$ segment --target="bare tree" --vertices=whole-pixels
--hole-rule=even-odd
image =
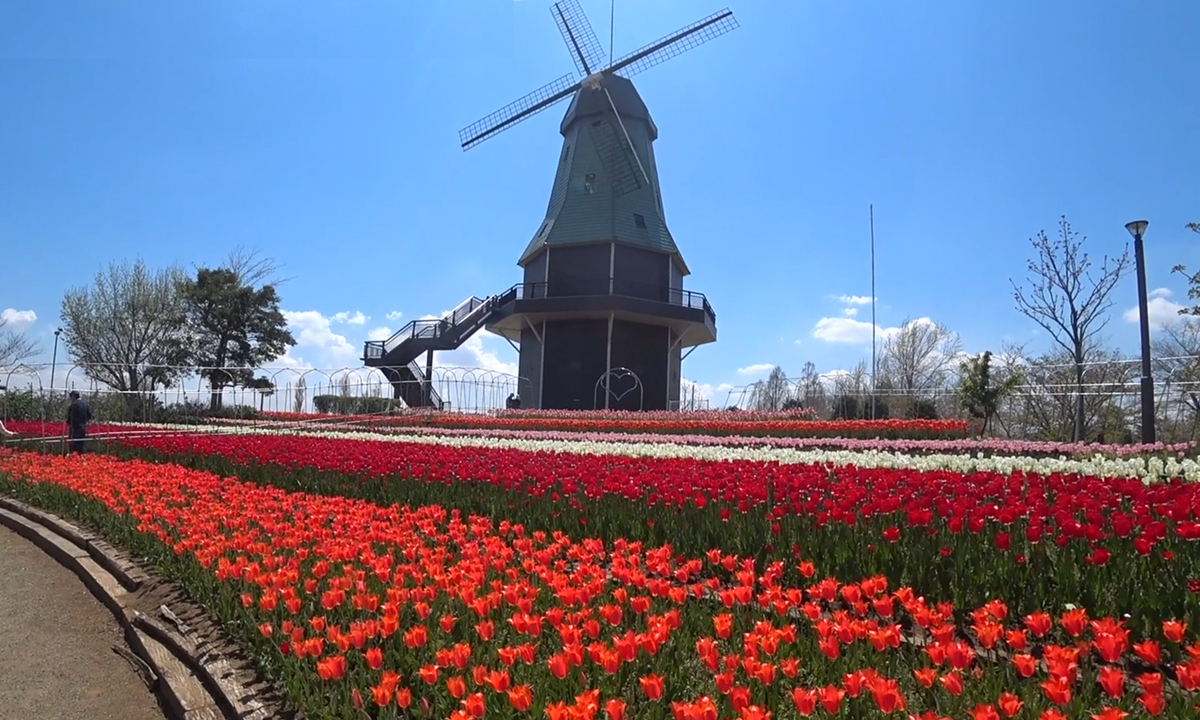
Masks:
[[[833,398],[831,404],[831,414],[833,418],[852,419],[860,419],[869,417],[869,407],[871,391],[868,368],[865,360],[860,360],[852,370],[836,374],[832,381]],[[878,417],[887,417],[886,403],[879,402],[876,408]]]
[[[36,343],[27,337],[24,332],[20,332],[12,328],[5,329],[9,323],[9,318],[0,315],[0,368],[16,366],[28,359],[37,355],[40,351]]]
[[[1091,259],[1081,248],[1086,239],[1074,232],[1065,217],[1060,218],[1058,238],[1052,240],[1042,231],[1031,241],[1038,258],[1028,261],[1028,288],[1023,288],[1010,279],[1017,309],[1048,332],[1056,344],[1068,353],[1074,366],[1075,399],[1072,436],[1077,442],[1085,439],[1085,410],[1084,387],[1085,362],[1089,353],[1098,343],[1098,335],[1108,323],[1107,311],[1111,306],[1110,293],[1129,267],[1128,248],[1114,260],[1105,255],[1097,274],[1093,274]]]
[[[281,268],[273,258],[259,256],[259,250],[247,250],[240,246],[230,252],[221,267],[232,272],[238,283],[245,286],[256,287],[260,285],[271,285],[277,287],[291,279],[275,277]]]
[[[1200,422],[1200,319],[1189,317],[1157,329],[1153,344],[1155,373],[1163,381],[1159,389],[1165,394],[1170,394],[1158,406],[1164,425],[1174,440],[1194,439]],[[1172,411],[1171,404],[1172,399],[1177,401],[1178,411]]]
[[[823,414],[826,409],[826,394],[824,385],[821,377],[813,363],[809,361],[804,364],[798,389],[798,399],[802,405]]]
[[[65,294],[61,304],[64,343],[74,362],[80,365],[87,376],[120,391],[148,391],[157,385],[168,386],[179,377],[187,355],[184,337],[184,307],[178,292],[183,272],[173,267],[154,273],[140,260],[132,264],[111,264],[106,270],[98,272],[91,288],[72,288]]]
[[[1136,404],[1126,401],[1125,393],[1136,372],[1136,366],[1118,352],[1094,345],[1085,357],[1082,385],[1077,381],[1075,357],[1069,352],[1059,347],[1039,357],[1026,359],[1022,369],[1023,383],[1014,389],[1015,395],[1006,406],[1007,423],[1023,437],[1063,442],[1074,437],[1078,398],[1083,398],[1084,414],[1083,439],[1103,439],[1108,442],[1131,440],[1129,420]]]
[[[906,319],[895,334],[884,341],[879,364],[881,377],[879,384],[886,384],[910,400],[926,399],[947,387],[961,358],[961,343],[959,337],[944,325],[924,318],[914,320]]]
[[[780,367],[776,366],[771,371],[767,379],[756,383],[752,391],[750,403],[753,409],[763,411],[774,411],[782,409],[785,403],[791,398],[792,390],[785,372]]]

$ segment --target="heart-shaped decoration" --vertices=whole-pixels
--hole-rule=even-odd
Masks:
[[[641,389],[642,384],[638,375],[628,368],[621,367],[611,369],[603,376],[602,381],[606,391],[613,402],[620,403],[622,399],[631,393]]]

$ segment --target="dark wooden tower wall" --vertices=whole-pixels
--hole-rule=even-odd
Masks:
[[[542,339],[545,335],[545,321],[539,321],[531,324],[527,322],[520,330],[518,369],[519,378],[518,391],[523,407],[532,408],[541,408],[542,370],[544,358],[544,347]]]

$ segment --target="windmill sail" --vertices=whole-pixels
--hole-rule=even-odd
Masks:
[[[573,95],[579,86],[569,73],[491,114],[459,131],[460,142],[464,150],[468,149],[512,126]]]
[[[677,31],[626,56],[615,61],[606,71],[628,78],[679,55],[712,39],[736,29],[738,24],[732,12],[727,8]]]
[[[737,28],[738,24],[731,11],[725,9],[689,25],[602,68],[606,55],[578,0],[559,0],[550,9],[578,71],[587,78],[597,79],[616,74],[626,79]],[[462,129],[459,133],[461,147],[466,150],[581,91],[583,83],[574,81],[571,75],[567,74]],[[621,147],[628,144],[628,138],[623,141],[615,135],[620,129],[619,121],[611,130],[615,133],[611,144],[622,151],[610,153],[615,162],[620,154],[629,157],[633,149]],[[646,177],[646,168],[640,168],[642,179]],[[637,166],[637,157],[633,156],[630,163]],[[634,181],[639,183],[638,172],[634,172]]]
[[[602,68],[607,56],[600,43],[578,0],[561,0],[551,7],[551,12],[580,74],[586,76],[598,71]]]

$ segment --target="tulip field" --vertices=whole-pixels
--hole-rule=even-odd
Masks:
[[[574,415],[522,411],[483,416],[323,419],[279,415],[261,423],[212,426],[96,426],[91,454],[65,457],[57,444],[16,443],[0,452],[0,492],[86,523],[158,566],[212,612],[301,711],[311,718],[788,719],[804,717],[984,720],[1200,717],[1200,471],[1194,447],[1069,446],[966,438],[966,425],[933,421],[841,422],[794,416]],[[9,428],[29,438],[46,434],[41,423],[10,423]]]

